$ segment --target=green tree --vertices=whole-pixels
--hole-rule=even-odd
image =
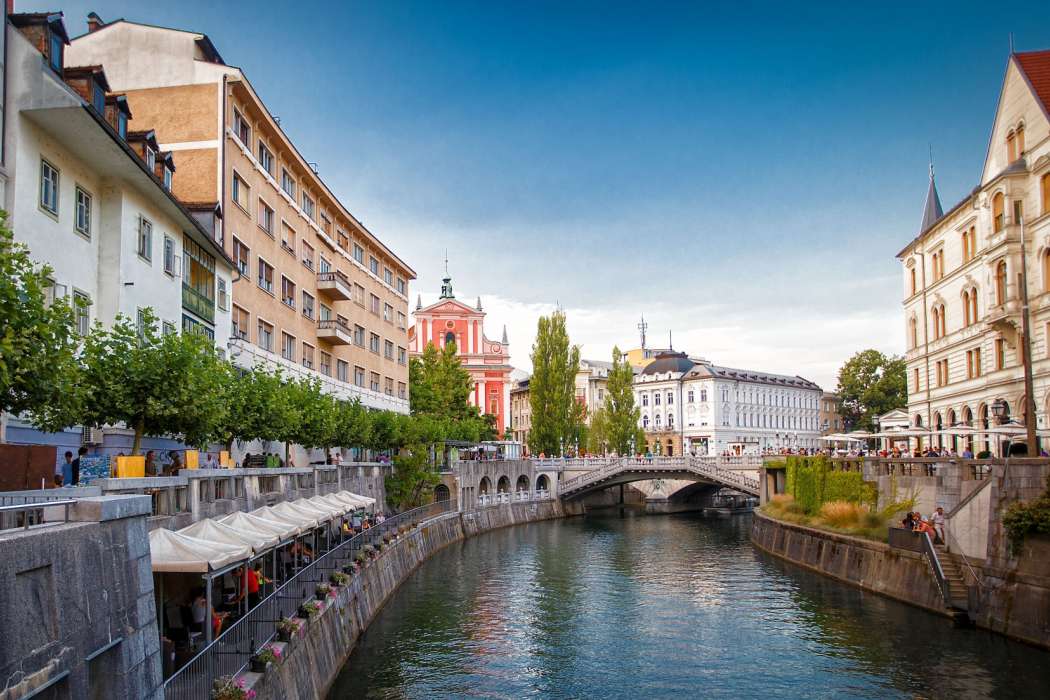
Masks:
[[[340,404],[337,410],[336,444],[344,447],[361,448],[369,446],[372,441],[372,414],[355,399],[354,401]]]
[[[78,410],[62,417],[66,425],[80,424],[97,427],[122,423],[135,431],[131,454],[138,454],[143,435],[180,436],[190,445],[201,446],[223,435],[227,410],[228,365],[219,358],[213,341],[197,333],[157,334],[158,321],[151,309],[145,309],[142,327],[120,314],[111,329],[105,329],[98,323],[85,339],[77,378]]]
[[[323,392],[319,380],[304,378],[288,385],[296,411],[300,417],[298,427],[293,431],[295,443],[308,448],[326,448],[334,445],[338,431],[338,419],[335,399]]]
[[[609,427],[608,415],[604,406],[595,410],[591,416],[589,429],[587,432],[587,441],[586,446],[588,453],[596,455],[603,455],[609,450],[608,426]]]
[[[418,507],[432,500],[433,489],[440,481],[440,476],[432,464],[429,447],[421,442],[407,446],[394,457],[394,468],[391,474],[385,478],[386,500],[396,508],[402,510]]]
[[[615,346],[612,353],[613,366],[610,370],[604,405],[607,426],[606,430],[609,448],[622,456],[631,454],[631,441],[635,438],[635,450],[640,451],[640,446],[644,444],[644,440],[638,441],[638,424],[640,412],[634,401],[633,384],[634,372],[625,355]]]
[[[255,440],[272,441],[287,433],[285,425],[294,421],[298,416],[291,403],[291,395],[285,390],[284,381],[279,372],[270,372],[263,368],[241,369],[229,365],[225,388],[227,411],[217,438],[231,451],[234,440],[249,442]]]
[[[537,335],[532,352],[533,373],[530,382],[530,403],[532,415],[532,424],[529,436],[529,449],[534,454],[561,455],[566,447],[572,444],[576,435],[576,425],[580,417],[575,396],[575,379],[579,366],[579,348],[570,344],[563,311],[556,311],[549,317],[541,317],[538,322]]]
[[[457,356],[455,343],[447,343],[440,351],[432,343],[428,343],[420,357],[412,358],[409,365],[411,394],[411,410],[413,414],[456,419],[469,419],[477,416],[477,410],[468,403],[473,384],[469,372],[465,369]]]
[[[839,370],[837,391],[842,405],[841,412],[844,419],[854,429],[873,430],[875,417],[893,409],[906,407],[907,401],[907,386],[905,360],[898,356],[887,356],[873,348],[856,353]]]
[[[61,429],[75,399],[76,353],[79,341],[75,331],[75,306],[62,297],[49,302],[52,270],[47,266],[38,266],[31,260],[27,246],[14,242],[12,233],[6,226],[6,213],[0,211],[0,412],[20,413],[27,412],[38,427],[45,430]]]

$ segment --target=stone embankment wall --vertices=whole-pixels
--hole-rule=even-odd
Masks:
[[[751,540],[758,548],[796,564],[839,580],[941,614],[947,614],[939,589],[924,557],[917,553],[893,548],[886,544],[827,532],[816,529],[775,520],[756,511],[752,525]]]
[[[558,500],[496,506],[465,513],[452,513],[428,523],[405,535],[383,552],[334,596],[327,599],[320,614],[303,628],[302,635],[284,647],[282,662],[263,674],[245,673],[245,681],[256,691],[258,700],[312,700],[325,697],[330,686],[346,662],[357,640],[388,599],[411,573],[435,552],[452,543],[501,527],[562,517],[567,514]]]

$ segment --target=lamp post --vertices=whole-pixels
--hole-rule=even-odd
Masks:
[[[1008,411],[1008,405],[1005,400],[999,398],[994,401],[991,406],[992,415],[995,421],[996,425],[1004,425]],[[1001,456],[1009,457],[1010,440],[1007,436],[1006,441],[1005,455]]]
[[[1025,401],[1024,417],[1026,432],[1027,452],[1028,456],[1034,456],[1038,454],[1036,442],[1036,421],[1035,402],[1033,390],[1033,376],[1031,356],[1030,327],[1026,255],[1025,226],[1024,217],[1022,213],[1018,219],[1020,229],[1021,259],[1021,277],[1022,325],[1023,333],[1022,356],[1024,375]]]

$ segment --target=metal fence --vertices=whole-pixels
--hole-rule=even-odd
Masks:
[[[70,499],[56,500],[42,501],[17,505],[6,505],[0,506],[0,531],[18,528],[27,530],[32,526],[38,526],[48,523],[69,522],[69,507],[77,501]],[[60,519],[57,514],[58,510],[62,511]]]
[[[224,676],[235,676],[247,667],[252,656],[276,637],[276,624],[284,617],[294,616],[301,605],[314,597],[318,584],[327,583],[331,573],[350,563],[365,546],[377,544],[385,534],[395,532],[401,525],[424,522],[454,511],[455,503],[447,499],[398,514],[340,543],[303,568],[234,623],[185,665],[164,682],[164,695],[167,700],[196,700],[209,697],[215,679]]]

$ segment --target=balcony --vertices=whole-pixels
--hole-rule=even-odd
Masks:
[[[352,288],[349,279],[340,272],[329,272],[317,273],[317,288],[319,294],[327,297],[332,300],[350,300],[352,297]]]
[[[318,324],[317,336],[319,340],[323,340],[335,345],[348,345],[352,344],[352,331],[347,325],[335,319],[319,320]]]
[[[983,320],[987,328],[1001,334],[1012,347],[1016,347],[1017,337],[1021,321],[1021,303],[1017,298],[1009,299],[1003,304],[989,307]]]

